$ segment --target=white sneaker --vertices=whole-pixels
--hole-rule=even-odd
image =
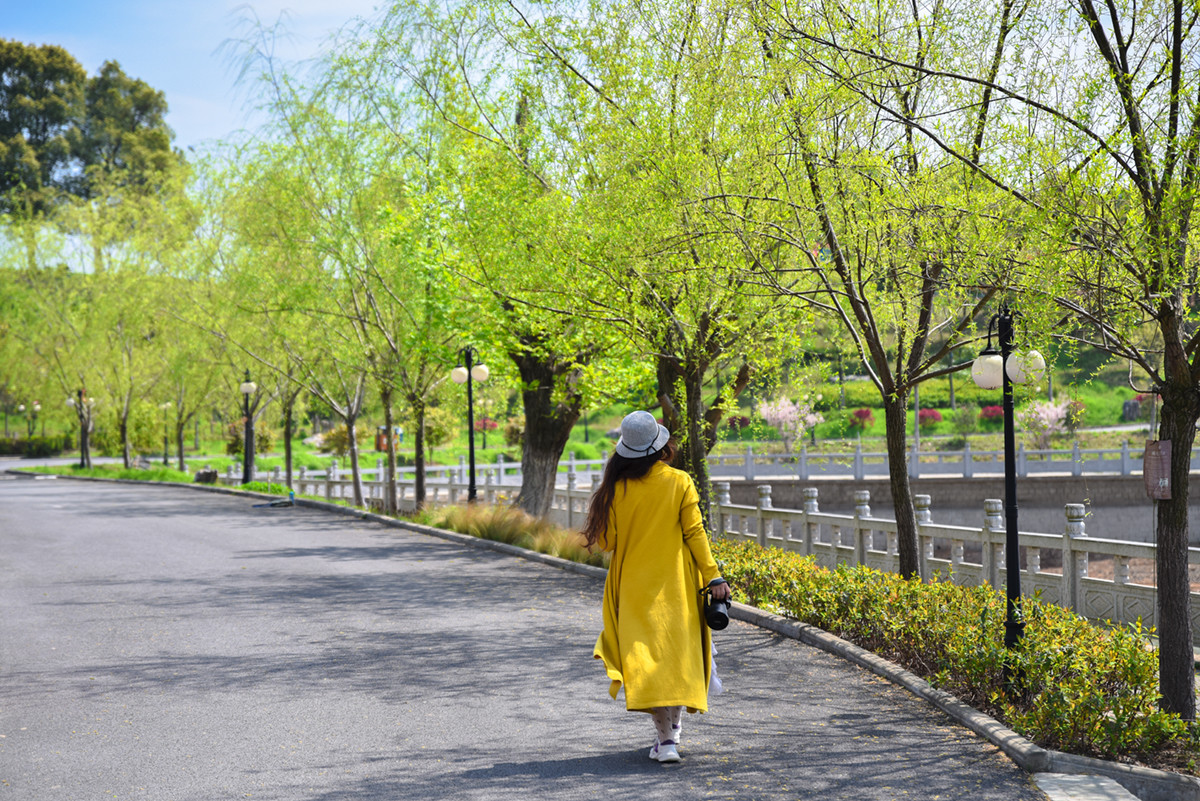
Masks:
[[[676,744],[672,742],[658,743],[652,750],[651,757],[661,763],[676,763],[681,761]]]

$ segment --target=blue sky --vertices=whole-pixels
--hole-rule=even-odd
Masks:
[[[0,0],[0,38],[35,44],[59,44],[73,54],[90,76],[107,60],[116,60],[127,74],[165,92],[169,107],[168,122],[176,133],[176,147],[201,146],[205,141],[219,139],[258,121],[247,105],[247,90],[235,87],[235,72],[221,44],[244,33],[246,19],[255,16],[265,24],[273,24],[282,15],[290,36],[277,46],[277,53],[290,62],[315,56],[339,28],[358,17],[370,17],[382,0],[89,0]]]

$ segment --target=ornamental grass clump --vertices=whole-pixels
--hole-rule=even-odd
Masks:
[[[812,624],[898,663],[976,707],[995,715],[1016,731],[1045,747],[1102,758],[1140,758],[1176,766],[1188,764],[1187,753],[1195,757],[1196,738],[1183,719],[1158,709],[1157,654],[1147,644],[1147,632],[1139,627],[1101,628],[1060,607],[1027,598],[1023,605],[1026,627],[1020,648],[1010,653],[1004,647],[1005,597],[987,587],[962,587],[948,581],[921,582],[861,567],[821,568],[810,558],[777,549],[719,540],[713,544],[714,555],[739,600]],[[1005,692],[1006,674],[1014,677],[1010,690]],[[1184,753],[1183,758],[1164,756],[1170,750]]]
[[[421,515],[421,521],[434,527],[445,528],[465,534],[504,543],[585,564],[607,566],[607,554],[588,552],[579,533],[559,528],[546,520],[535,518],[514,507],[501,505],[471,504],[466,506],[450,506],[433,509]]]

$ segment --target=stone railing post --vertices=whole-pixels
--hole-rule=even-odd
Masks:
[[[467,473],[466,456],[460,456],[459,458],[457,474],[457,483],[462,484],[467,484]]]
[[[969,478],[973,477],[973,458],[969,438],[964,442],[963,453],[963,474],[964,478]]]
[[[726,533],[726,514],[723,507],[730,503],[730,483],[726,481],[720,481],[713,484],[715,490],[713,506],[710,512],[710,519],[715,521],[716,535],[723,538]]]
[[[1132,464],[1129,444],[1128,440],[1125,440],[1122,445],[1121,452],[1121,476],[1129,476],[1132,472]]]
[[[281,466],[272,467],[270,482],[277,484],[282,484],[283,480],[283,470]]]
[[[808,480],[808,461],[807,446],[802,444],[800,451],[798,466],[798,478],[801,480]]]
[[[770,484],[761,484],[757,487],[758,493],[756,529],[758,545],[766,547],[768,539],[768,520],[763,513],[764,510],[768,510],[772,508],[772,501],[771,496],[772,488]]]
[[[505,472],[504,462],[505,458],[503,453],[497,454],[496,463],[497,482],[500,486],[504,484]]]
[[[855,565],[865,565],[868,549],[868,539],[871,535],[871,530],[865,520],[871,518],[870,499],[870,493],[866,490],[858,490],[853,492],[855,524],[854,522],[855,536],[854,535]]]
[[[804,555],[811,555],[814,551],[813,545],[817,537],[817,530],[818,524],[809,520],[807,515],[819,513],[818,489],[814,487],[807,487],[802,489],[804,518],[803,527]]]
[[[864,477],[864,462],[862,450],[861,439],[856,443],[853,461],[853,473],[855,481],[861,481]]]
[[[494,471],[491,467],[484,470],[484,497],[486,503],[491,504],[495,502]]]
[[[1078,440],[1074,440],[1072,448],[1072,476],[1082,476],[1083,468],[1082,458]]]
[[[997,590],[1001,589],[999,570],[1000,563],[997,557],[996,540],[1002,538],[1006,535],[1003,518],[1003,502],[999,499],[984,499],[984,519],[982,533],[982,579],[990,586]]]
[[[1066,517],[1062,551],[1063,559],[1063,603],[1067,608],[1082,614],[1086,615],[1082,590],[1083,580],[1088,574],[1088,556],[1086,551],[1076,551],[1074,540],[1086,538],[1084,518],[1086,514],[1085,505],[1073,503],[1065,505],[1064,509]]]
[[[753,447],[751,445],[747,445],[745,454],[744,471],[744,478],[748,481],[753,480],[755,476],[754,457]]]
[[[1016,458],[1016,475],[1023,478],[1027,476],[1027,458],[1024,443],[1018,445],[1018,450]]]
[[[303,494],[305,491],[305,483],[307,479],[307,468],[302,465],[297,469],[296,486],[296,490],[299,494]]]
[[[909,449],[908,471],[910,478],[914,479],[919,478],[920,470],[920,453],[915,443]]]
[[[932,522],[931,505],[931,496],[927,494],[916,494],[913,496],[914,512],[917,528],[918,574],[923,581],[929,581],[931,577],[930,561],[933,557],[933,539],[924,534],[922,526]]]
[[[568,472],[567,479],[566,504],[567,518],[567,526],[570,530],[575,528],[575,496],[578,478],[576,473],[573,469]],[[573,452],[570,462],[573,466]]]
[[[235,465],[231,464],[227,466],[226,477],[231,480],[236,478],[235,473]]]

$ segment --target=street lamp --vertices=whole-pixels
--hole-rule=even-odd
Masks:
[[[999,313],[989,321],[988,344],[972,365],[972,378],[981,389],[1003,388],[1003,394],[1006,538],[1005,542],[1006,598],[1005,647],[1013,649],[1022,637],[1024,626],[1019,614],[1021,601],[1017,495],[1016,480],[1013,383],[1026,383],[1040,380],[1046,367],[1044,358],[1036,350],[1020,355],[1012,351],[1014,313],[1003,303]],[[992,347],[991,338],[993,327],[998,328],[999,351]]]
[[[26,417],[27,438],[32,439],[35,433],[37,417],[41,408],[39,402],[35,400],[29,409],[29,413]],[[23,403],[18,406],[18,411],[24,414],[26,411],[26,407]]]
[[[468,412],[469,468],[468,502],[474,502],[476,498],[475,465],[474,434],[473,399],[473,381],[486,381],[490,374],[489,368],[483,363],[473,363],[478,354],[474,347],[469,346],[460,351],[464,365],[456,366],[451,372],[451,377],[454,382],[460,384],[465,383],[467,388]]]
[[[246,368],[244,381],[240,385],[240,391],[243,395],[245,424],[243,448],[244,458],[242,483],[247,484],[253,480],[254,453],[254,432],[250,406],[250,396],[257,390],[257,386],[250,378],[250,372]]]
[[[168,416],[167,412],[173,405],[171,401],[167,401],[159,405],[159,409],[163,411],[163,450],[162,463],[165,467],[169,465],[169,458],[168,453],[169,449],[168,420]]]

